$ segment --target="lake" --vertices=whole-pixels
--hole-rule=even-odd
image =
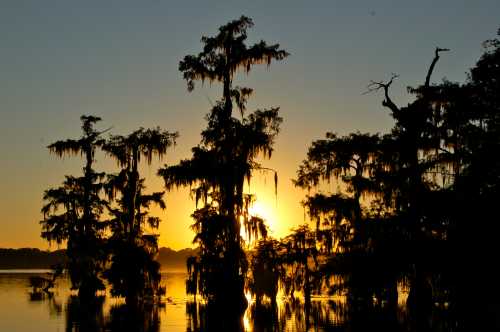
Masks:
[[[8,271],[2,270],[0,274],[0,332],[26,332],[31,331],[35,332],[62,331],[112,331],[112,322],[108,320],[114,315],[120,315],[119,310],[124,301],[107,296],[98,306],[95,317],[90,316],[93,312],[84,308],[80,308],[77,298],[73,296],[69,289],[69,281],[65,279],[58,279],[53,297],[32,295],[28,280],[32,276],[44,275],[44,270],[16,270]],[[169,301],[161,308],[153,309],[158,313],[159,328],[155,331],[187,331],[185,284],[185,273],[163,273],[163,278],[168,291]]]
[[[109,294],[98,299],[91,305],[82,305],[69,289],[69,281],[63,278],[59,280],[52,296],[33,294],[29,282],[29,277],[43,275],[47,271],[37,270],[18,270],[0,271],[0,331],[4,332],[95,331],[146,331],[150,332],[169,331],[195,332],[210,331],[350,331],[358,330],[363,331],[366,327],[373,331],[384,330],[404,330],[404,312],[394,311],[387,313],[371,309],[356,316],[346,311],[345,302],[340,298],[314,298],[310,309],[306,311],[301,301],[279,301],[277,307],[257,307],[251,302],[244,314],[230,317],[226,312],[208,307],[202,303],[194,303],[191,297],[187,297],[185,291],[185,273],[162,273],[163,282],[167,290],[165,304],[158,306],[145,306],[138,310],[132,311],[123,304],[123,300],[110,297]]]

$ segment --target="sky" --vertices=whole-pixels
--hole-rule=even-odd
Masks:
[[[113,134],[126,134],[140,127],[161,127],[181,134],[175,147],[168,151],[166,158],[141,169],[150,190],[162,190],[162,180],[156,176],[157,169],[164,164],[172,165],[190,156],[190,149],[199,143],[201,130],[205,127],[204,115],[209,111],[211,102],[220,98],[223,89],[217,84],[198,86],[189,94],[177,65],[184,55],[198,53],[201,49],[200,36],[215,34],[219,26],[243,15],[251,17],[256,25],[249,32],[249,43],[263,39],[270,43],[278,43],[291,54],[285,61],[253,69],[248,76],[240,72],[236,83],[255,89],[248,110],[279,106],[284,120],[272,158],[262,163],[279,172],[278,196],[274,195],[273,175],[256,174],[248,190],[258,195],[254,212],[268,219],[272,235],[279,237],[306,221],[300,202],[307,193],[293,186],[291,181],[311,142],[324,136],[327,131],[345,134],[356,131],[385,133],[393,126],[388,111],[381,106],[382,95],[363,94],[370,80],[385,80],[393,73],[401,75],[392,87],[393,100],[402,105],[410,102],[405,88],[423,83],[435,46],[450,48],[451,52],[442,56],[434,72],[433,81],[438,82],[444,78],[454,81],[464,81],[467,73],[482,53],[482,42],[493,37],[500,26],[500,4],[499,0],[367,1],[348,0],[310,1],[277,0],[231,1],[133,1],[1,0],[0,8],[0,247],[34,247],[56,249],[40,238],[42,191],[60,184],[65,174],[79,174],[82,170],[82,160],[74,158],[59,159],[48,152],[46,146],[59,139],[76,138],[80,135],[80,114],[92,114],[104,118],[98,128],[112,127]],[[160,245],[178,249],[191,246],[190,215],[196,207],[187,188],[166,193],[167,210],[152,211],[163,219],[160,228]],[[99,170],[116,171],[115,164],[103,155],[98,155],[95,167]]]

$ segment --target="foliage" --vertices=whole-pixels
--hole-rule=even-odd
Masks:
[[[105,186],[107,195],[110,200],[109,209],[112,218],[107,222],[112,233],[108,241],[108,248],[111,255],[111,265],[105,274],[112,287],[112,294],[125,297],[127,301],[133,303],[146,298],[161,295],[162,291],[160,284],[160,264],[154,260],[158,252],[157,234],[148,234],[146,226],[152,231],[158,230],[160,219],[149,215],[149,208],[153,203],[163,209],[166,207],[163,198],[164,192],[155,192],[151,194],[144,194],[144,179],[140,178],[139,165],[141,158],[145,158],[147,163],[151,163],[154,155],[161,159],[165,154],[168,148],[174,144],[178,134],[164,131],[159,128],[145,130],[141,128],[126,136],[112,136],[103,146],[103,150],[109,155],[114,158],[122,169],[118,174],[108,175],[108,180]]]
[[[251,276],[248,281],[248,288],[255,297],[257,305],[261,304],[262,300],[266,297],[274,304],[275,304],[278,291],[280,278],[284,277],[285,271],[282,262],[282,252],[280,242],[274,239],[268,238],[259,241],[251,253],[250,264]]]
[[[283,50],[279,49],[279,45],[268,45],[263,41],[251,46],[246,45],[247,29],[253,26],[252,19],[243,16],[239,19],[232,21],[221,27],[215,37],[202,37],[203,49],[198,55],[188,55],[180,63],[179,68],[187,82],[189,91],[194,90],[194,80],[206,80],[221,82],[223,86],[222,100],[215,103],[207,117],[208,126],[202,133],[201,144],[192,149],[193,157],[182,161],[178,164],[160,169],[159,174],[164,178],[166,188],[170,189],[177,186],[193,186],[197,204],[200,199],[204,205],[193,213],[194,223],[192,227],[196,234],[193,242],[200,247],[200,255],[188,260],[189,279],[186,287],[190,293],[198,292],[206,298],[232,303],[244,301],[243,289],[247,266],[240,229],[242,225],[246,228],[246,234],[255,238],[266,233],[262,220],[248,216],[248,209],[251,199],[243,191],[245,180],[250,181],[253,171],[265,169],[255,161],[258,156],[270,157],[273,150],[273,144],[282,120],[278,114],[279,108],[260,110],[245,115],[247,98],[252,94],[252,89],[232,86],[233,79],[239,69],[249,72],[253,65],[263,63],[270,64],[272,60],[282,60],[289,54]],[[241,120],[233,117],[233,102],[240,109]]]
[[[332,276],[342,276],[342,280],[336,280],[330,291],[347,290],[351,300],[371,302],[373,298],[393,304],[397,302],[397,283],[402,282],[409,287],[408,306],[415,314],[418,329],[424,329],[435,300],[451,302],[455,319],[463,323],[468,301],[477,296],[470,291],[471,282],[476,285],[487,280],[484,290],[495,283],[493,270],[488,262],[497,228],[490,217],[496,214],[494,202],[498,200],[499,168],[500,164],[497,152],[499,146],[498,123],[499,105],[498,101],[499,79],[500,42],[496,39],[485,42],[485,52],[471,72],[465,84],[444,81],[439,84],[431,84],[432,73],[444,49],[436,48],[433,60],[427,72],[425,84],[408,90],[416,99],[405,107],[398,107],[390,97],[389,90],[397,75],[386,82],[370,82],[368,92],[382,91],[384,95],[383,106],[390,110],[395,122],[391,132],[383,136],[355,133],[342,137],[328,133],[326,139],[313,142],[306,159],[299,168],[294,184],[310,191],[303,203],[316,225],[317,250],[324,259],[320,262],[319,275],[328,283]],[[324,192],[325,183],[333,180],[338,190]],[[464,271],[464,257],[471,258],[470,268]],[[486,236],[483,230],[490,230]]]
[[[67,243],[67,252],[68,260],[67,265],[73,289],[78,289],[80,296],[93,296],[97,290],[105,288],[99,276],[106,258],[103,249],[103,235],[104,225],[99,221],[106,202],[101,199],[100,194],[103,188],[104,173],[95,172],[92,168],[96,149],[103,145],[102,133],[95,130],[93,125],[102,119],[92,116],[81,116],[83,134],[81,138],[77,140],[70,139],[53,143],[48,147],[50,151],[60,157],[80,154],[85,159],[84,173],[82,177],[67,176],[61,187],[45,190],[43,198],[46,203],[41,210],[45,218],[41,221],[42,227],[42,237],[50,242]]]

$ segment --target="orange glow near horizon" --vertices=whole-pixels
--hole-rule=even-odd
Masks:
[[[282,176],[283,180],[279,182],[277,196],[275,192],[272,177],[256,174],[251,181],[251,185],[244,188],[245,193],[254,195],[255,200],[249,208],[250,215],[257,216],[265,220],[269,230],[268,236],[278,239],[288,235],[291,229],[305,222],[302,208],[300,202],[304,194],[301,189],[290,188],[290,182],[285,180],[294,173],[284,171]],[[190,228],[193,222],[191,215],[196,209],[195,201],[189,196],[189,188],[181,188],[165,194],[167,209],[163,211],[155,207],[151,213],[163,219],[158,230],[160,237],[160,246],[166,246],[177,250],[194,246],[191,242],[195,235]],[[162,181],[157,178],[150,182],[147,190],[164,190]],[[243,232],[242,236],[246,237]]]
[[[265,220],[266,224],[269,228],[270,234],[272,235],[276,233],[279,225],[279,218],[277,213],[276,202],[270,202],[267,200],[261,200],[257,199],[251,206],[249,209],[249,214],[253,216],[259,217]]]

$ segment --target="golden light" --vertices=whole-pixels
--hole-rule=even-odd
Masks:
[[[251,206],[249,210],[250,215],[259,217],[265,220],[266,224],[269,228],[271,235],[275,234],[278,229],[278,218],[276,205],[274,201],[270,202],[266,200],[261,200],[257,199]]]

